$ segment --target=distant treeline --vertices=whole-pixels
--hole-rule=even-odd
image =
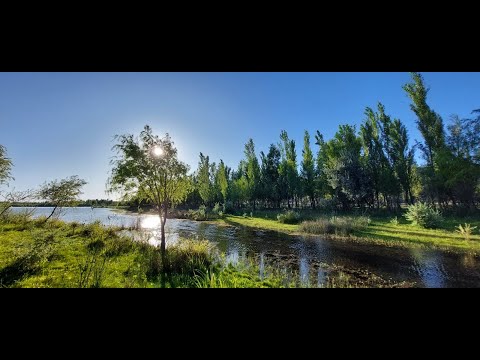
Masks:
[[[116,201],[105,199],[88,199],[90,200],[80,201],[75,204],[78,207],[110,207],[127,206],[130,204],[127,202]],[[35,207],[54,207],[55,205],[54,203],[46,202],[14,202],[12,206]]]

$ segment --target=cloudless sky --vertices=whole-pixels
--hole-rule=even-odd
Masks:
[[[409,106],[410,102],[401,86],[410,81],[409,73],[0,73],[0,144],[5,146],[14,163],[13,174],[16,180],[9,185],[18,190],[37,187],[46,181],[77,175],[88,181],[81,198],[106,198],[105,185],[110,168],[109,161],[114,154],[111,150],[114,134],[137,133],[148,123],[158,135],[169,133],[177,146],[180,159],[188,163],[193,171],[197,168],[199,152],[209,155],[212,161],[223,159],[227,165],[236,169],[243,156],[244,145],[251,136],[254,140],[257,154],[261,151],[267,152],[270,143],[279,141],[280,130],[284,129],[296,141],[298,157],[300,161],[304,130],[308,130],[312,137],[312,146],[316,154],[313,136],[318,128],[327,140],[332,137],[340,124],[361,124],[366,106],[375,108],[378,100],[385,105],[387,114],[400,119],[407,125],[411,144],[422,139],[415,125],[415,116]],[[480,73],[422,73],[426,83],[431,88],[427,102],[447,123],[451,114],[468,117],[473,109],[480,109]]]

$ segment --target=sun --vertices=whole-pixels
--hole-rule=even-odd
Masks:
[[[153,154],[158,157],[162,156],[164,152],[162,148],[159,146],[155,146],[153,150]]]

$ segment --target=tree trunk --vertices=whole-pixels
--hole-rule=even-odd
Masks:
[[[49,220],[51,218],[58,206],[59,205],[56,205],[53,210],[51,214],[46,218],[45,222]]]

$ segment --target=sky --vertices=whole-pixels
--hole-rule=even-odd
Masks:
[[[169,133],[176,145],[180,159],[190,165],[191,171],[196,170],[200,151],[217,163],[221,158],[229,166],[236,169],[243,156],[244,144],[253,137],[257,154],[268,151],[269,144],[278,143],[280,130],[286,130],[290,138],[296,141],[298,156],[300,160],[304,130],[310,131],[315,154],[313,135],[319,129],[326,141],[334,135],[340,124],[357,124],[357,130],[365,118],[364,113],[366,106],[374,108],[379,101],[385,105],[387,114],[402,120],[409,132],[411,144],[422,138],[415,125],[416,119],[402,85],[410,81],[409,73],[333,73],[64,73],[0,73],[0,144],[4,145],[14,164],[12,173],[15,178],[8,187],[18,190],[33,189],[47,181],[78,175],[89,183],[83,188],[82,199],[113,198],[105,193],[105,184],[111,167],[108,163],[114,154],[112,149],[114,134],[139,134],[145,124],[149,124],[158,135]],[[430,90],[427,102],[447,123],[452,113],[467,118],[472,110],[480,108],[480,73],[425,73],[423,77]]]

